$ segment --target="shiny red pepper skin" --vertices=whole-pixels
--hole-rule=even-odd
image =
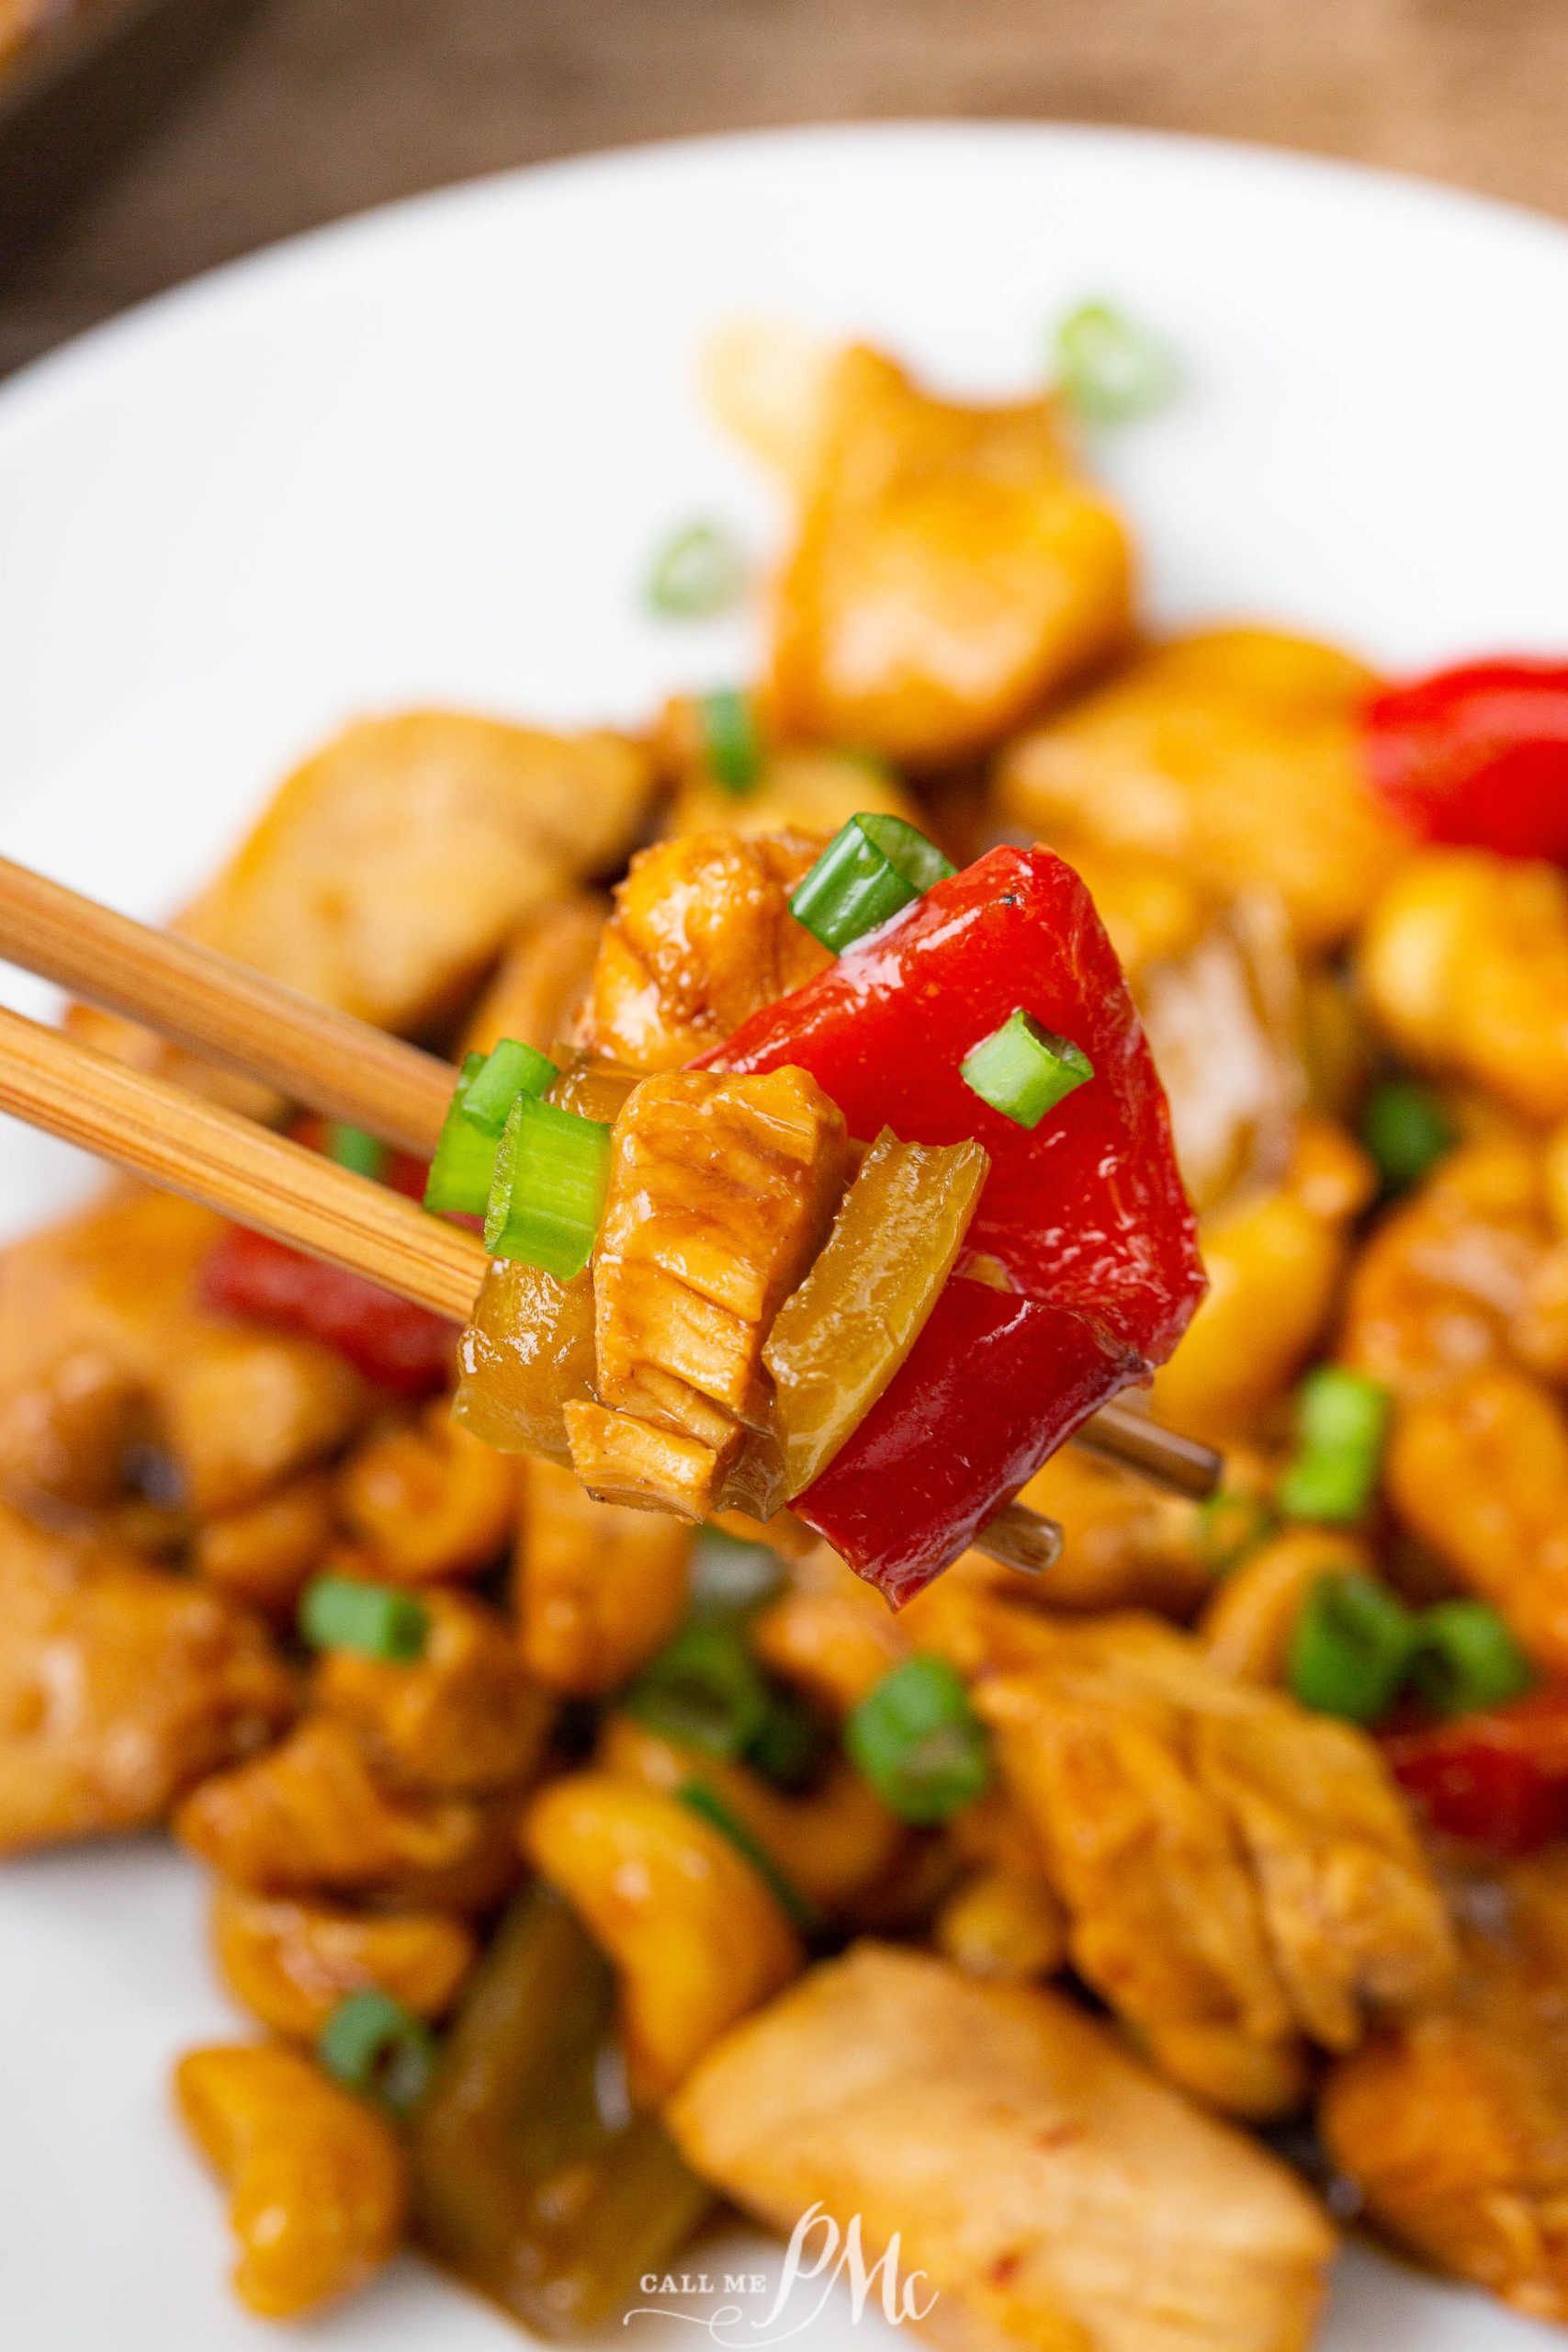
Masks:
[[[967,1238],[968,1251],[999,1261],[1013,1291],[955,1277],[886,1394],[794,1509],[896,1602],[905,1600],[965,1549],[976,1531],[1089,1413],[1169,1355],[1203,1293],[1192,1214],[1176,1168],[1165,1100],[1118,962],[1082,881],[1046,849],[999,848],[942,883],[800,989],[751,1017],[705,1064],[741,1071],[803,1066],[844,1112],[852,1135],[870,1140],[886,1125],[904,1140],[944,1144],[977,1136],[993,1164]],[[1086,1050],[1096,1072],[1031,1133],[980,1101],[961,1077],[962,1059],[1021,1007]]]
[[[1545,1689],[1503,1706],[1433,1725],[1391,1730],[1380,1741],[1392,1771],[1436,1831],[1499,1856],[1525,1854],[1568,1834],[1568,1690]]]
[[[1497,660],[1461,666],[1382,692],[1367,705],[1363,721],[1366,761],[1374,788],[1392,812],[1427,842],[1483,849],[1504,856],[1568,863],[1568,665],[1540,661]]]
[[[457,1329],[444,1319],[349,1272],[335,1270],[267,1236],[231,1227],[215,1245],[203,1265],[200,1287],[203,1303],[220,1311],[315,1340],[342,1354],[367,1379],[404,1399],[413,1400],[437,1393],[450,1380]],[[404,1154],[389,1153],[381,1177],[391,1188],[417,1200],[423,1198],[426,1171],[423,1164]],[[324,1129],[319,1119],[299,1122],[293,1137],[311,1148],[321,1148]]]

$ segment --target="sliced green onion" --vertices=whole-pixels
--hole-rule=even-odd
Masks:
[[[739,1628],[733,1623],[689,1623],[644,1667],[623,1695],[622,1704],[639,1723],[678,1742],[727,1760],[740,1758],[763,1731],[772,1703],[767,1682]]]
[[[761,1843],[713,1790],[698,1781],[683,1784],[676,1792],[678,1801],[724,1836],[759,1875],[795,1928],[809,1937],[821,1924],[814,1908],[784,1877]]]
[[[761,777],[762,746],[751,697],[736,689],[716,689],[698,697],[697,707],[706,763],[717,785],[733,797],[744,797],[754,789]]]
[[[1297,1394],[1297,1449],[1277,1492],[1280,1508],[1288,1516],[1338,1524],[1355,1522],[1368,1507],[1377,1484],[1392,1405],[1390,1391],[1380,1382],[1342,1367],[1323,1366],[1307,1376]]]
[[[492,1182],[496,1140],[477,1127],[463,1114],[468,1088],[484,1066],[485,1056],[472,1051],[465,1057],[428,1171],[423,1205],[430,1212],[484,1215]]]
[[[1055,332],[1055,351],[1058,382],[1063,394],[1079,415],[1095,424],[1116,424],[1134,421],[1166,404],[1179,387],[1179,372],[1172,352],[1161,338],[1102,300],[1082,303],[1060,321]]]
[[[1456,1139],[1456,1132],[1438,1099],[1429,1088],[1413,1080],[1387,1080],[1372,1089],[1364,1105],[1360,1124],[1360,1138],[1379,1169],[1385,1193],[1395,1193],[1410,1189],[1450,1149]]]
[[[822,1758],[823,1728],[815,1714],[795,1697],[776,1690],[770,1692],[768,1709],[761,1724],[744,1750],[744,1760],[763,1777],[783,1789],[798,1792],[810,1782]]]
[[[470,1053],[465,1057],[427,1177],[423,1205],[433,1212],[484,1216],[489,1206],[498,1147],[512,1103],[522,1094],[542,1094],[560,1074],[550,1058],[519,1040],[505,1038],[487,1055]]]
[[[429,1630],[428,1611],[417,1596],[396,1588],[330,1574],[315,1577],[304,1589],[298,1618],[302,1636],[312,1647],[350,1649],[389,1663],[409,1663],[422,1657]]]
[[[513,1101],[496,1152],[494,1176],[484,1225],[484,1243],[491,1257],[529,1262],[565,1283],[581,1273],[589,1261],[597,1237],[608,1175],[612,1126],[564,1110],[525,1092]]]
[[[1033,1129],[1052,1108],[1094,1076],[1092,1062],[1075,1043],[1048,1030],[1020,1008],[1003,1025],[974,1048],[960,1065],[964,1081],[981,1099],[1021,1126]]]
[[[645,595],[649,608],[662,618],[694,619],[715,616],[738,604],[746,587],[747,564],[735,537],[712,522],[697,521],[674,533],[657,552],[647,577]]]
[[[333,2010],[318,2034],[315,2054],[325,2071],[346,2088],[372,2097],[397,2115],[408,2114],[423,2096],[434,2071],[436,2043],[427,2026],[402,2005],[378,1989],[367,1989],[347,1995]]]
[[[796,887],[790,902],[794,917],[834,955],[881,925],[956,869],[929,839],[901,818],[864,811],[849,819]]]
[[[886,1804],[900,1819],[919,1826],[943,1823],[983,1793],[990,1775],[988,1742],[960,1676],[943,1658],[919,1655],[891,1669],[858,1703],[845,1722],[844,1741],[851,1758]]]
[[[1296,1621],[1288,1655],[1288,1680],[1294,1696],[1309,1708],[1361,1724],[1374,1724],[1389,1712],[1410,1669],[1417,1636],[1416,1620],[1395,1595],[1359,1569],[1324,1576],[1314,1584]]]
[[[1267,1498],[1237,1488],[1222,1487],[1202,1504],[1197,1515],[1197,1547],[1202,1566],[1217,1578],[1232,1573],[1247,1556],[1267,1541],[1279,1524],[1276,1511]]]
[[[372,1181],[380,1180],[388,1159],[386,1148],[378,1138],[363,1128],[345,1123],[333,1122],[328,1124],[325,1133],[325,1155],[340,1165]]]
[[[1413,1682],[1430,1709],[1442,1717],[1459,1716],[1505,1703],[1521,1695],[1535,1679],[1530,1665],[1506,1623],[1495,1610],[1477,1599],[1459,1598],[1437,1604],[1422,1611],[1416,1622],[1416,1644],[1412,1670]]]
[[[513,1102],[522,1093],[543,1095],[561,1073],[547,1056],[522,1041],[509,1037],[499,1040],[462,1091],[462,1113],[473,1125],[499,1139]]]

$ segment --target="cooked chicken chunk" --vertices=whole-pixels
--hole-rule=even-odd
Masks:
[[[921,391],[892,360],[860,346],[840,356],[821,401],[798,537],[778,588],[773,685],[784,732],[862,745],[910,766],[936,766],[986,748],[1126,637],[1130,622],[1131,556],[1120,521],[1076,474],[1053,404],[1042,399],[993,407],[948,403]]]
[[[748,1015],[803,984],[830,960],[827,951],[793,918],[789,893],[816,855],[818,843],[790,835],[748,840],[719,831],[674,838],[638,854],[615,894],[615,911],[603,936],[575,1039],[581,1051],[645,1073],[675,1069],[721,1043]]]
[[[728,2197],[786,2233],[816,2205],[846,2234],[856,2220],[867,2267],[897,2243],[897,2269],[935,2342],[978,2352],[1303,2352],[1314,2331],[1334,2234],[1303,2189],[1275,2160],[1155,2080],[1073,2005],[1046,1990],[979,1984],[937,1959],[865,1943],[818,1967],[717,2045],[677,2095],[667,2115],[686,2158]]]
[[[1049,1876],[1069,1909],[1074,1962],[1176,2078],[1227,2109],[1264,2114],[1294,2101],[1303,2039],[1337,2051],[1355,2046],[1372,2016],[1428,2002],[1442,1992],[1453,1960],[1445,1911],[1404,1807],[1371,1741],[1348,1725],[1304,1711],[1278,1690],[1228,1681],[1189,1638],[1150,1619],[1125,1616],[1030,1628],[1035,1665],[980,1679],[976,1703],[997,1733],[1003,1778],[1039,1834]]]
[[[610,1180],[593,1269],[597,1404],[570,1403],[565,1414],[578,1476],[604,1499],[638,1502],[703,1518],[723,1499],[755,1505],[754,1496],[723,1492],[749,1431],[765,1429],[769,1388],[761,1351],[780,1303],[800,1281],[824,1238],[851,1169],[842,1115],[806,1073],[789,1068],[760,1077],[693,1071],[646,1080],[632,1092],[615,1124]]]
[[[597,1697],[618,1688],[673,1634],[686,1608],[691,1530],[671,1517],[598,1501],[564,1467],[536,1458],[525,1463],[516,1558],[514,1598],[522,1655],[528,1672],[547,1689],[578,1697]]]
[[[1460,1375],[1507,1363],[1551,1241],[1540,1154],[1530,1142],[1494,1136],[1464,1145],[1441,1160],[1427,1182],[1380,1221],[1357,1259],[1348,1288],[1340,1351],[1349,1363],[1410,1399],[1440,1388]]]
[[[519,1039],[547,1054],[570,1034],[591,978],[609,910],[604,899],[581,892],[548,909],[513,940],[487,990],[469,1019],[461,1040],[462,1051],[489,1051],[503,1035]]]
[[[1356,721],[1373,680],[1356,662],[1328,647],[1261,630],[1230,629],[1197,635],[1142,652],[1119,676],[1009,748],[998,778],[1002,808],[1071,859],[1077,848],[1156,853],[1224,889],[1269,890],[1283,900],[1298,942],[1308,947],[1335,946],[1363,915],[1396,861],[1402,838],[1365,789],[1358,762]]]
[[[28,1238],[0,1257],[0,1484],[23,1508],[105,1508],[124,1494],[138,1450],[166,1450],[188,1507],[199,1514],[241,1510],[353,1435],[371,1410],[373,1392],[342,1357],[312,1341],[222,1317],[199,1305],[199,1270],[224,1226],[209,1213],[175,1197],[123,1189],[97,1206]]]
[[[602,732],[570,738],[463,713],[414,711],[355,723],[289,776],[229,867],[192,909],[185,925],[193,934],[321,1000],[390,1029],[419,1029],[457,1005],[523,922],[565,895],[574,882],[613,864],[633,839],[653,786],[647,754],[625,739]]]
[[[0,1852],[152,1825],[201,1776],[235,1762],[276,1735],[294,1711],[293,1680],[258,1623],[199,1584],[148,1569],[124,1555],[46,1535],[9,1511],[0,1510]]]
[[[354,1728],[383,1775],[397,1785],[427,1792],[466,1794],[520,1786],[537,1768],[555,1711],[543,1692],[526,1679],[512,1627],[499,1611],[466,1593],[432,1589],[422,1596],[428,1626],[423,1653],[412,1660],[389,1660],[348,1648],[330,1649],[321,1658],[310,1689],[316,1707]]]
[[[1330,2154],[1360,2188],[1372,2218],[1426,2258],[1540,2319],[1568,2323],[1568,1853],[1559,1848],[1506,1868],[1499,1882],[1458,1890],[1462,1971],[1452,1999],[1437,2011],[1395,2024],[1335,2068],[1325,2087],[1319,2120]]]
[[[281,1745],[235,1770],[209,1777],[180,1806],[174,1826],[182,1842],[220,1874],[263,1894],[351,1895],[459,1910],[489,1911],[506,1893],[517,1876],[515,1803],[512,1797],[420,1792],[382,1784],[362,1741],[347,1725],[323,1714],[308,1716]]]
[[[1224,893],[1167,860],[1076,846],[1071,859],[1089,888],[1128,978],[1168,1097],[1179,1166],[1194,1204],[1204,1216],[1287,1173],[1305,1085],[1300,1047],[1301,989],[1281,907],[1270,893]]]

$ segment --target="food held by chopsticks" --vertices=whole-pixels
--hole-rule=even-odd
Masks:
[[[0,1851],[172,1824],[211,1876],[216,1966],[256,2034],[186,2058],[176,2093],[191,2138],[227,2184],[245,2304],[289,2319],[355,2290],[408,2238],[535,2331],[600,2327],[683,2254],[718,2195],[787,2235],[814,2200],[875,2260],[894,2245],[939,2337],[1141,2352],[1302,2352],[1336,2242],[1325,2203],[1257,2129],[1311,2122],[1374,2221],[1440,2267],[1540,2315],[1565,2317],[1568,1576],[1568,978],[1561,673],[1509,662],[1391,687],[1338,650],[1254,627],[1140,640],[1128,534],[1087,477],[1067,406],[1103,429],[1170,389],[1168,356],[1098,301],[1063,333],[1063,395],[986,407],[934,398],[883,354],[732,337],[715,362],[722,405],[795,502],[762,679],[679,697],[642,733],[560,733],[435,710],[360,720],[301,767],[163,953],[109,917],[82,956],[79,903],[0,868],[0,944],[87,995],[62,1039],[0,1019],[4,1099],[191,1198],[129,1187],[12,1248],[0,1267]],[[649,589],[671,627],[746,592],[756,564],[702,517],[659,552]],[[1061,1555],[1030,1580],[1005,1566],[1050,1521]]]

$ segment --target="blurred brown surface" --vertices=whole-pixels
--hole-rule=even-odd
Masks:
[[[148,106],[139,139],[83,201],[0,271],[0,369],[17,363],[132,301],[269,240],[389,198],[509,164],[660,136],[811,119],[945,115],[1114,121],[1229,135],[1368,159],[1514,198],[1567,216],[1568,0],[244,0],[226,47],[175,99]]]

